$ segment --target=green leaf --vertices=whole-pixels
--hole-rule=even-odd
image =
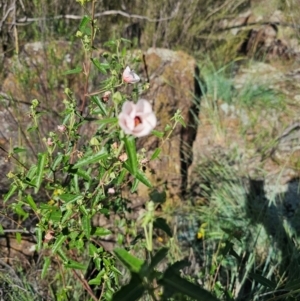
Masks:
[[[69,260],[67,264],[66,262],[64,265],[66,268],[70,268],[82,270],[86,270],[87,266],[86,268],[86,265],[72,260]]]
[[[176,262],[171,265],[174,273],[175,271],[178,275],[180,272],[180,271],[186,267],[190,266],[190,262],[188,260],[184,259],[185,260],[181,260]]]
[[[50,214],[48,219],[54,223],[56,223],[60,222],[62,216],[62,212],[57,208],[56,210],[56,208],[52,208],[52,210]]]
[[[96,227],[95,231],[92,232],[92,235],[99,236],[106,236],[111,234],[111,231],[108,229],[101,227]]]
[[[139,273],[141,269],[144,264],[144,261],[135,257],[129,253],[125,250],[120,248],[116,248],[114,251],[114,252],[118,259],[122,262],[124,266],[130,270],[130,272],[135,273]]]
[[[78,168],[85,165],[91,164],[97,162],[98,162],[102,159],[103,159],[108,156],[108,155],[107,151],[104,148],[100,151],[96,153],[83,158],[78,161],[73,167],[74,168]]]
[[[149,195],[151,200],[155,203],[163,204],[166,200],[166,192],[164,191],[160,192],[156,189],[152,191]]]
[[[83,216],[82,219],[82,224],[84,232],[88,240],[90,239],[91,231],[91,221],[89,216]]]
[[[151,188],[152,186],[151,182],[150,182],[146,176],[142,171],[138,170],[136,177],[138,180],[148,187]]]
[[[153,224],[154,228],[155,228],[159,229],[163,231],[170,237],[173,237],[172,232],[169,226],[164,218],[156,218]]]
[[[112,95],[113,102],[116,104],[117,104],[121,103],[123,99],[122,94],[118,91],[116,92]]]
[[[120,290],[113,295],[112,301],[131,301],[140,300],[144,293],[145,289],[143,285],[142,281],[138,275],[134,273],[132,273],[131,279],[129,283],[121,288]]]
[[[85,15],[82,19],[79,26],[79,30],[83,32],[84,32],[87,25],[91,20],[91,18]]]
[[[109,46],[107,47],[115,46],[116,45],[116,41],[114,40],[108,40],[110,41],[106,41],[103,45],[104,46]]]
[[[156,148],[150,159],[150,160],[154,160],[155,159],[159,156],[161,152],[161,148]]]
[[[36,187],[34,190],[35,194],[38,192],[42,182],[43,174],[45,170],[46,161],[47,155],[46,153],[39,153],[38,156],[38,160],[36,176],[34,183],[33,183]]]
[[[151,188],[152,186],[151,182],[150,182],[146,176],[142,171],[138,170],[136,175],[135,177],[141,182],[148,187]],[[132,174],[133,174],[131,168],[132,167],[128,164],[127,163],[128,159],[127,161],[123,163],[124,167]]]
[[[40,209],[45,210],[49,209],[47,210],[53,210],[53,205],[47,204],[45,204],[41,203],[40,205]]]
[[[80,205],[79,208],[80,212],[85,216],[89,216],[87,215],[89,214],[85,205]]]
[[[75,195],[67,193],[59,195],[59,198],[66,203],[74,202],[78,200],[82,199],[82,195],[80,194]]]
[[[3,198],[4,203],[8,201],[13,194],[14,194],[18,187],[16,186],[18,185],[12,184],[10,187],[9,191],[4,195],[4,200]]]
[[[249,277],[253,279],[259,283],[266,287],[268,287],[272,289],[275,289],[277,286],[278,285],[274,282],[268,279],[261,275],[254,273],[249,273]]]
[[[100,285],[102,278],[97,276],[97,277],[88,281],[88,284],[91,285]]]
[[[240,257],[232,247],[229,251],[229,255],[231,255],[237,259],[239,263],[240,262],[242,261],[241,255]]]
[[[73,174],[74,174],[74,179],[77,175],[77,177],[79,176],[81,177],[88,182],[92,180],[91,176],[84,170],[79,168],[80,169],[70,169],[69,172]]]
[[[68,237],[62,234],[60,234],[56,239],[54,244],[52,248],[52,252],[55,253],[59,250],[61,246],[67,238]]]
[[[42,231],[41,229],[37,227],[36,230],[37,242],[36,251],[40,251],[42,246]]]
[[[121,276],[123,275],[121,271],[120,271],[115,267],[112,265],[111,264],[110,269],[116,273],[117,274]]]
[[[0,235],[4,234],[4,230],[2,225],[0,223]]]
[[[300,278],[296,279],[294,279],[287,282],[284,288],[284,289],[289,290],[299,290],[300,288]]]
[[[108,124],[117,124],[118,120],[118,118],[105,118],[107,119],[102,119],[95,122],[97,124],[105,125]]]
[[[36,165],[32,165],[27,173],[26,177],[30,179],[31,181],[36,174],[37,168],[37,167]]]
[[[57,166],[59,165],[62,160],[64,156],[64,154],[63,154],[59,152],[58,152],[55,159],[52,164],[51,167],[52,170],[56,170]]]
[[[94,258],[94,260],[93,260],[98,271],[99,270],[101,269],[101,265],[102,261],[101,258],[97,257],[98,258]],[[102,273],[105,274],[105,269],[102,269],[103,272]],[[98,273],[100,274],[102,272]]]
[[[151,262],[149,266],[148,271],[150,271],[151,272],[162,260],[166,258],[168,252],[168,248],[161,248],[153,257],[151,260]]]
[[[130,167],[130,171],[132,175],[136,176],[138,167],[138,163],[137,156],[135,138],[132,136],[125,136],[124,139],[125,146],[127,155],[128,155],[128,159],[126,162]]]
[[[89,256],[93,257],[98,254],[98,250],[96,246],[92,243],[90,243],[89,246]]]
[[[65,212],[62,218],[61,217],[61,224],[64,224],[68,219],[69,221],[69,219],[74,213],[75,212],[71,209],[70,209],[66,211]],[[60,217],[63,215],[59,214],[59,220],[60,218]]]
[[[163,285],[164,287],[163,299],[171,296],[175,293],[181,293],[192,298],[198,301],[220,301],[209,292],[205,290],[198,285],[192,283],[180,277],[178,271],[173,266],[168,267],[163,276],[163,279],[159,280],[159,284]]]
[[[20,244],[22,240],[22,238],[21,233],[17,232],[16,235],[16,240],[18,244]]]
[[[135,179],[130,190],[131,193],[133,193],[137,190],[138,186],[138,184],[141,182],[137,179]]]
[[[38,130],[38,127],[37,126],[34,126],[27,128],[27,131],[28,133],[33,132]]]
[[[80,67],[76,67],[76,68],[68,70],[64,72],[63,71],[63,75],[77,74],[82,72],[82,68]]]
[[[226,256],[230,251],[233,247],[234,245],[231,241],[227,240],[226,239],[225,245],[221,250],[220,254],[223,254],[221,255]]]
[[[106,74],[107,74],[106,67],[107,69],[107,64],[101,64],[99,60],[96,58],[91,58],[91,60],[94,65],[101,73]]]
[[[129,172],[125,169],[122,169],[120,173],[119,172],[119,176],[117,180],[117,185],[121,185],[119,184],[123,183],[123,181],[127,172]]]
[[[164,135],[164,133],[156,130],[153,130],[151,133],[155,136],[159,138],[162,138]]]
[[[130,44],[133,42],[131,40],[123,38],[121,38],[121,42],[122,41],[126,43]],[[126,49],[126,48],[125,47],[125,49]]]
[[[41,275],[41,279],[45,279],[43,278],[45,277],[47,272],[50,265],[50,257],[44,257],[44,262]]]
[[[22,207],[21,208],[22,204],[18,203],[17,206],[14,207],[14,211],[19,215],[25,218],[29,217],[28,216],[28,212],[24,211]]]
[[[27,202],[29,205],[34,211],[37,210],[37,207],[31,195],[27,195],[26,200],[27,198]]]
[[[91,100],[99,107],[101,115],[106,116],[107,116],[106,106],[105,105],[100,99],[98,96],[91,96]]]
[[[24,148],[22,147],[14,147],[13,150],[14,155],[15,154],[23,152],[24,152],[28,151]]]
[[[69,262],[68,261],[68,259],[65,253],[60,249],[59,250],[58,248],[57,253],[63,261],[65,263]]]

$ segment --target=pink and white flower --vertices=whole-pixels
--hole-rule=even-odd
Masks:
[[[131,84],[136,83],[140,81],[140,77],[132,70],[127,66],[124,71],[122,77],[124,81],[124,82],[129,83]]]
[[[108,194],[112,194],[111,195],[115,194],[115,189],[113,188],[108,188]]]
[[[66,131],[66,126],[64,125],[58,125],[57,127],[58,131],[62,133]]]
[[[140,99],[136,104],[131,101],[125,101],[122,107],[122,110],[118,117],[120,126],[126,134],[130,134],[136,137],[140,137],[148,135],[155,127],[157,122],[156,116],[152,110],[151,104],[145,99]]]
[[[52,146],[54,143],[52,139],[50,138],[48,138],[46,143],[47,143],[48,146]]]

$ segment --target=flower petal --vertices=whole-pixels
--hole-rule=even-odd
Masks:
[[[136,115],[136,105],[131,101],[125,101],[122,107],[122,112],[127,115],[131,116],[133,119]]]
[[[124,82],[134,84],[132,83],[136,83],[140,81],[140,77],[135,73],[127,66],[124,71],[122,75],[122,77],[124,81]]]
[[[148,100],[143,99],[139,99],[136,105],[136,110],[139,114],[140,112],[143,113],[151,113],[152,111],[152,107]]]
[[[157,123],[156,117],[152,110],[151,104],[145,99],[141,99],[135,104],[130,101],[125,101],[122,107],[122,111],[119,115],[118,118],[120,126],[126,134],[131,134],[137,137],[141,137],[147,135],[153,130]],[[140,122],[136,123],[137,117]]]
[[[132,118],[128,115],[122,112],[121,112],[118,117],[120,127],[121,127],[126,134],[131,134],[134,129],[135,125],[134,120],[134,118]]]
[[[154,113],[153,112],[149,114],[148,113],[147,117],[142,120],[142,122],[146,122],[147,123],[150,128],[151,126],[153,130],[154,129],[157,123],[157,119]]]
[[[146,126],[144,126],[140,124],[136,127],[135,128],[132,133],[135,137],[142,137],[150,134],[150,133],[152,129]]]

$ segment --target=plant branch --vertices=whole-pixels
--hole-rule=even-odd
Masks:
[[[91,68],[91,60],[93,52],[94,37],[95,33],[95,0],[93,0],[92,3],[91,25],[91,40],[90,45],[89,58],[87,64],[87,69],[85,73],[86,79],[84,88],[84,92],[82,105],[80,110],[83,115],[84,107],[85,109],[86,100],[88,92],[88,87],[89,79]]]
[[[73,273],[75,276],[83,286],[94,301],[98,301],[99,300],[94,294],[87,282],[84,278],[79,276],[74,268],[73,270],[72,268]]]
[[[127,13],[123,11],[119,10],[110,10],[103,12],[94,14],[95,19],[96,18],[104,16],[113,15],[119,15],[123,16],[127,18],[140,19],[145,20],[149,22],[157,22],[170,20],[174,18],[174,16],[164,18],[156,19],[148,18],[150,17],[140,15]],[[43,20],[64,19],[70,19],[77,20],[82,19],[83,16],[77,15],[65,14],[67,15],[60,15],[52,17],[32,18],[27,18],[26,16],[22,18],[18,19],[14,25],[21,26],[28,25],[28,23],[30,23]],[[11,23],[6,23],[9,24]]]

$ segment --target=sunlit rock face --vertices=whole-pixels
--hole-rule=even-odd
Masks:
[[[145,54],[145,66],[142,70],[147,70],[147,75],[150,81],[150,89],[142,97],[152,102],[153,106],[153,110],[157,116],[158,123],[156,130],[163,131],[166,126],[171,124],[171,119],[177,110],[181,110],[184,122],[188,125],[186,128],[178,124],[169,139],[162,144],[159,138],[152,136],[146,137],[138,140],[138,147],[153,150],[157,147],[161,147],[162,151],[160,158],[149,163],[149,175],[155,186],[161,187],[165,187],[169,198],[178,198],[180,195],[184,186],[184,179],[187,167],[190,163],[192,158],[191,148],[196,129],[196,123],[191,112],[196,110],[194,95],[195,93],[195,80],[194,78],[196,65],[194,59],[185,53],[180,51],[172,51],[167,49],[151,48]],[[141,185],[137,194],[146,196],[147,192]]]
[[[143,61],[146,63],[141,66],[139,70],[135,70],[141,78],[142,83],[149,80],[150,87],[145,94],[144,92],[140,97],[149,101],[157,118],[157,123],[155,130],[163,132],[167,124],[171,125],[171,119],[179,108],[187,127],[185,128],[179,124],[167,140],[163,144],[160,139],[153,135],[141,138],[137,138],[137,147],[140,152],[142,148],[148,151],[146,155],[149,160],[154,150],[159,146],[162,150],[158,159],[149,162],[145,167],[145,173],[155,188],[162,190],[166,189],[167,199],[168,203],[182,201],[182,191],[185,187],[186,183],[187,175],[186,171],[192,160],[192,147],[194,138],[196,131],[196,121],[193,116],[197,115],[197,107],[195,104],[195,71],[196,67],[195,60],[190,56],[183,52],[179,51],[178,52],[165,49],[152,48],[145,52]],[[128,218],[133,219],[137,219],[139,215],[144,210],[140,207],[149,199],[149,194],[150,190],[144,184],[140,184],[136,193],[124,192],[123,195],[127,197],[130,201],[129,205],[134,209]],[[114,216],[109,221],[100,215],[94,217],[93,223],[96,225],[102,225],[111,226],[112,233],[114,232],[113,225]],[[114,244],[105,241],[106,248],[112,249]]]
[[[35,152],[41,151],[43,147],[37,137],[33,137],[29,142],[30,133],[26,130],[31,126],[32,120],[29,115],[31,102],[35,98],[40,102],[39,111],[48,113],[42,115],[40,119],[40,130],[42,137],[46,136],[49,131],[53,131],[60,122],[60,113],[64,108],[63,100],[66,96],[63,90],[68,87],[72,89],[76,95],[80,94],[82,76],[78,75],[63,76],[63,72],[73,68],[78,61],[81,54],[74,52],[74,45],[68,42],[62,41],[54,41],[45,43],[39,42],[29,43],[24,45],[19,54],[10,58],[5,58],[3,65],[3,71],[1,75],[0,91],[1,95],[0,108],[1,125],[0,128],[0,145],[7,151],[21,144],[24,147],[28,149],[27,156],[28,162],[30,162],[30,156]],[[15,162],[10,157],[10,163],[6,158],[8,154],[4,151],[0,149],[0,165],[2,172],[0,179],[0,191],[6,192],[9,187],[6,175]]]
[[[241,65],[233,75],[230,82],[230,96],[225,98],[224,88],[218,87],[220,78],[211,79],[215,85],[215,95],[208,90],[202,99],[199,116],[199,123],[196,138],[193,144],[193,162],[189,169],[188,183],[191,195],[195,195],[195,202],[205,205],[218,216],[234,220],[238,216],[244,221],[250,221],[255,225],[262,225],[266,233],[284,254],[283,242],[289,238],[287,232],[300,234],[298,219],[300,208],[299,177],[300,148],[299,95],[297,77],[300,62],[291,64],[284,62],[265,63],[254,61],[249,64]],[[210,190],[209,195],[205,189]]]
[[[168,192],[168,197],[173,198],[179,197],[183,185],[182,174],[186,173],[186,161],[189,165],[192,157],[191,152],[192,141],[195,134],[195,122],[192,118],[191,110],[194,102],[194,85],[195,59],[183,52],[152,48],[145,52],[143,61],[145,65],[141,64],[139,70],[135,70],[142,78],[143,82],[149,81],[150,87],[141,97],[150,101],[158,120],[157,130],[164,130],[165,126],[171,123],[171,119],[179,108],[187,126],[186,130],[179,124],[167,141],[161,145],[160,139],[150,136],[138,139],[138,148],[151,149],[148,158],[156,147],[162,147],[160,159],[150,162],[148,172],[151,179],[156,187],[166,187]],[[26,44],[18,57],[12,57],[5,62],[5,77],[0,88],[5,97],[5,103],[1,103],[2,120],[5,121],[0,133],[5,144],[10,140],[13,146],[21,140],[26,141],[26,129],[31,121],[28,113],[33,99],[39,99],[41,109],[50,113],[52,117],[47,116],[43,122],[41,129],[42,133],[46,135],[49,130],[53,130],[59,122],[59,114],[64,108],[62,101],[65,97],[64,89],[68,87],[73,91],[80,104],[84,82],[80,74],[61,76],[64,71],[74,68],[80,59],[80,53],[74,54],[74,45],[61,41],[43,44],[39,42]],[[138,194],[143,199],[148,198],[148,190],[140,185]],[[97,77],[97,84],[94,78],[90,92],[97,90],[101,78]],[[84,125],[83,133],[91,133],[94,129],[86,128],[93,125]],[[18,133],[18,123],[24,132]]]

